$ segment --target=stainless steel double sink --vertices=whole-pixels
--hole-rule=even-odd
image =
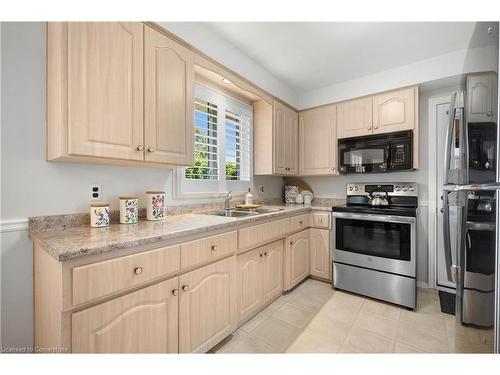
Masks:
[[[283,208],[259,207],[257,208],[239,208],[226,210],[224,209],[202,212],[199,214],[204,214],[211,215],[227,217],[245,217],[277,212],[285,210]]]

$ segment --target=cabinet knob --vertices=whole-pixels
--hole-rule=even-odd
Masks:
[[[154,148],[151,146],[149,146],[147,150],[148,152],[153,153],[154,152]]]
[[[173,289],[172,292],[173,295],[176,296],[179,294],[179,290],[177,289]]]
[[[290,245],[293,245],[293,241],[290,241]]]
[[[373,128],[370,126],[368,126],[367,129],[370,130]]]
[[[260,256],[261,257],[263,257],[265,255],[261,253]]]
[[[141,267],[137,267],[134,269],[134,273],[137,275],[139,275],[143,272],[143,268]]]
[[[301,220],[300,219],[299,224],[303,224],[303,221]]]
[[[184,291],[188,291],[189,289],[189,285],[185,285],[183,286],[182,287],[183,292]]]
[[[378,126],[374,126],[374,129],[378,129]]]
[[[217,247],[216,245],[212,245],[211,248],[212,251],[216,251]]]
[[[487,114],[488,117],[491,117],[492,115],[492,111],[488,111]]]
[[[143,151],[144,149],[143,145],[138,145],[137,148],[138,151]]]
[[[268,253],[266,252],[265,251],[264,256],[268,256]]]

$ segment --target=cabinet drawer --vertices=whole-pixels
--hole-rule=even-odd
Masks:
[[[330,228],[330,218],[331,214],[328,212],[316,212],[311,214],[312,224],[313,227],[318,228]]]
[[[309,214],[305,214],[296,216],[290,218],[290,232],[294,232],[299,231],[303,229],[305,229],[309,227]]]
[[[230,232],[212,236],[198,240],[188,242],[181,244],[181,268],[187,268],[222,256],[236,251],[237,247],[237,231]]]
[[[174,245],[140,253],[73,268],[72,273],[72,300],[74,305],[78,304],[135,286],[166,275],[176,272],[180,267],[180,245]]]
[[[245,228],[239,230],[239,250],[249,249],[281,237],[285,237],[289,231],[290,220],[289,218],[285,218]]]

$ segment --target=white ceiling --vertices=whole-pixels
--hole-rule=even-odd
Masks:
[[[498,44],[498,23],[452,22],[362,22],[358,23],[282,22],[210,22],[205,24],[210,29],[296,91],[301,93],[367,75],[383,71],[440,55],[467,48]],[[494,37],[489,36],[486,31],[489,26],[494,27]]]

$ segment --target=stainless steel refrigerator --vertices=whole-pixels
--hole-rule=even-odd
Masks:
[[[498,99],[497,93],[498,81],[497,76],[490,73],[491,87],[484,87],[490,91],[480,95],[468,84],[466,90],[455,93],[452,97],[445,147],[444,181],[443,192],[443,232],[446,266],[448,279],[456,285],[455,315],[458,324],[476,328],[484,344],[494,336],[494,352],[499,352],[500,338],[498,274],[499,252],[499,225],[500,201],[498,192],[500,188],[499,151],[499,133],[497,127]],[[484,117],[478,116],[479,109],[485,112]]]

